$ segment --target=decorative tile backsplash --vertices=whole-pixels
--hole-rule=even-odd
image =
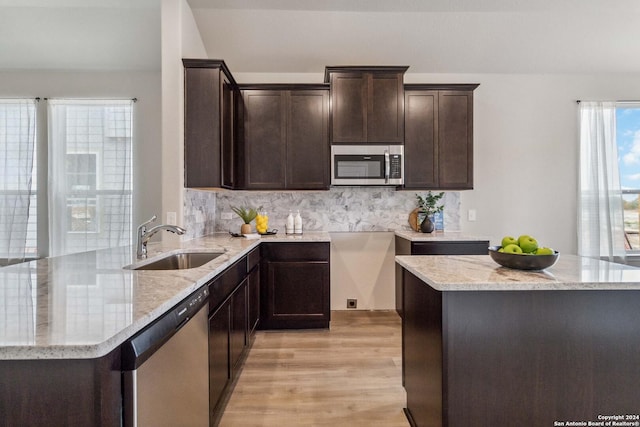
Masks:
[[[216,214],[216,193],[211,191],[206,191],[189,189],[185,189],[183,204],[184,226],[187,231],[181,239],[187,240],[211,234],[215,232]]]
[[[238,232],[242,221],[231,211],[230,206],[239,206],[262,207],[269,214],[269,226],[282,232],[290,209],[294,215],[299,210],[303,220],[303,229],[310,231],[344,232],[355,231],[390,231],[404,229],[409,229],[408,214],[417,206],[416,191],[397,191],[391,187],[334,187],[327,191],[231,191],[225,190],[215,191],[185,190],[184,211],[185,225],[188,231],[186,239],[209,234],[215,231],[230,231]],[[448,231],[460,231],[460,196],[458,192],[446,192],[444,199],[444,228]],[[232,213],[232,219],[222,219],[222,214]],[[427,194],[420,190],[419,194]]]

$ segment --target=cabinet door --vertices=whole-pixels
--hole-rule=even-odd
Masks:
[[[230,361],[232,373],[232,377],[235,376],[235,371],[238,363],[244,351],[246,343],[247,317],[247,281],[246,277],[231,297],[231,314],[230,337]]]
[[[473,189],[473,93],[469,91],[440,91],[438,99],[438,137],[439,187],[446,189]]]
[[[286,150],[285,141],[285,95],[283,91],[245,90],[243,94],[244,105],[245,171],[246,189],[285,189],[285,170]]]
[[[247,290],[248,294],[247,300],[248,302],[248,333],[253,334],[260,320],[260,266],[258,265],[249,273]]]
[[[404,143],[404,100],[403,75],[398,73],[368,73],[368,103],[367,126],[367,142],[374,143],[396,143],[400,144]]]
[[[437,143],[438,125],[438,91],[405,91],[405,98],[405,188],[436,188],[438,184],[438,147]]]
[[[276,262],[267,262],[267,315],[265,320],[269,328],[288,328],[327,327],[330,318],[329,283],[329,263],[325,261],[296,261],[286,262],[278,261]]]
[[[367,77],[365,73],[332,73],[331,78],[331,143],[354,143],[367,141]]]
[[[328,90],[294,90],[288,92],[286,145],[287,149],[287,167],[286,188],[291,189],[328,189],[329,185],[328,126]]]
[[[221,72],[219,68],[185,68],[185,187],[219,187],[221,183],[221,156],[221,105],[220,78]]]
[[[230,378],[231,372],[230,368],[229,349],[230,309],[230,300],[226,300],[209,318],[209,381],[210,403],[210,413],[212,418],[216,412],[216,408]]]
[[[227,188],[234,188],[236,184],[236,163],[237,161],[235,141],[236,136],[235,127],[235,101],[237,97],[237,91],[231,83],[229,78],[223,72],[221,83],[221,158],[221,186]]]

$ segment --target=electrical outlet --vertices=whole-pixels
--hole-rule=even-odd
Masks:
[[[353,309],[357,308],[357,299],[347,299],[347,308],[349,309]]]
[[[177,225],[177,217],[176,212],[167,212],[166,219],[167,224],[173,225]]]
[[[233,219],[233,214],[230,212],[223,212],[221,215],[221,219],[224,220],[229,220]]]
[[[472,222],[475,221],[476,221],[476,210],[474,209],[469,209],[468,212],[468,221]]]

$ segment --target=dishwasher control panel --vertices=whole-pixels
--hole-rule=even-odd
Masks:
[[[206,304],[209,294],[208,286],[204,286],[202,289],[196,292],[190,296],[180,304],[174,311],[177,319],[177,323],[180,324],[186,319],[191,318],[202,306]]]

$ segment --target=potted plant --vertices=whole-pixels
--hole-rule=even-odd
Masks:
[[[244,222],[242,225],[240,230],[241,234],[251,234],[251,228],[250,224],[256,217],[258,213],[258,210],[262,209],[262,206],[256,209],[254,208],[243,207],[239,207],[231,206],[232,211],[236,213]]]
[[[424,233],[430,233],[434,231],[435,226],[432,220],[434,214],[443,211],[444,205],[438,203],[444,195],[444,192],[433,194],[430,190],[424,198],[420,194],[416,194],[418,205],[419,213],[424,215],[424,218],[420,224],[420,230]]]

